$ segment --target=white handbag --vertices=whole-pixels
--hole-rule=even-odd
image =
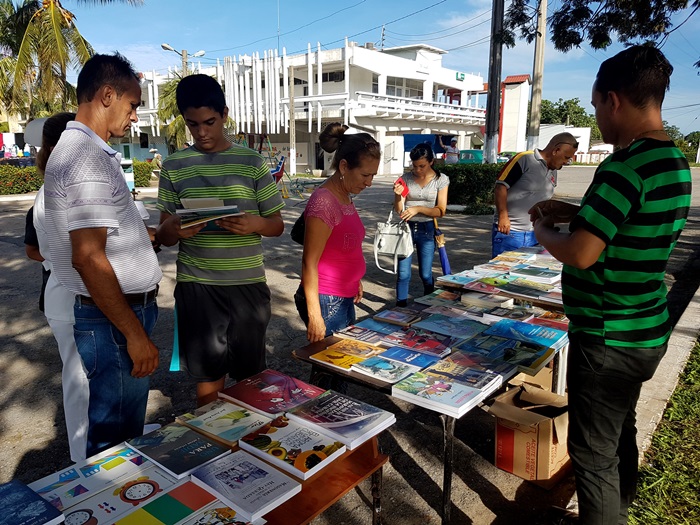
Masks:
[[[409,225],[406,221],[401,221],[397,223],[392,223],[393,211],[391,209],[387,222],[378,222],[374,242],[374,253],[376,266],[381,270],[388,273],[397,274],[398,259],[410,256],[414,252],[413,242]],[[393,270],[383,268],[379,262],[379,255],[384,256],[389,256],[393,258]]]

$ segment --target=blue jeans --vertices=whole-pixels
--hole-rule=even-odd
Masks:
[[[419,275],[423,285],[424,290],[424,294],[432,293],[434,285],[432,269],[435,251],[435,229],[433,221],[418,222],[416,221],[409,221],[413,242],[416,248],[414,253],[418,254],[418,261]],[[398,274],[396,287],[397,297],[397,301],[403,301],[407,300],[411,275],[412,255],[398,261]]]
[[[88,415],[87,457],[122,441],[141,435],[143,431],[149,388],[149,378],[135,378],[131,376],[133,363],[127,351],[126,339],[96,306],[83,303],[78,296],[74,306],[75,319],[74,332],[77,348],[86,370],[90,393]],[[149,337],[158,318],[158,309],[155,300],[141,305],[130,305]]]
[[[667,344],[651,348],[637,348],[611,347],[589,336],[569,333],[570,345],[567,374],[569,417],[568,447],[575,473],[581,525],[610,525],[627,523],[627,511],[636,494],[638,459],[638,450],[636,442],[636,407],[642,384],[653,376],[667,348]]]
[[[492,258],[493,258],[502,253],[508,251],[516,250],[523,247],[527,247],[537,245],[538,241],[535,237],[534,231],[514,231],[512,228],[508,236],[498,231],[497,224],[494,224],[492,231]]]
[[[319,298],[321,310],[321,314],[326,326],[326,337],[354,323],[356,319],[354,301],[353,297],[349,298],[329,295],[319,294]],[[303,287],[300,285],[294,297],[296,307],[302,321],[308,326],[309,317],[307,305]]]

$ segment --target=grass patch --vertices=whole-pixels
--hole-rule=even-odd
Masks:
[[[653,437],[651,446],[645,455],[645,462],[640,468],[637,498],[630,510],[629,523],[633,525],[643,525],[660,524],[667,525],[700,524],[700,424],[700,345],[696,342],[685,369],[664,413],[663,417]]]

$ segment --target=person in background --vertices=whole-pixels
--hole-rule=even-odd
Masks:
[[[75,295],[59,283],[55,274],[51,272],[52,266],[50,258],[45,219],[44,185],[39,190],[35,199],[32,224],[37,240],[37,254],[40,259],[28,254],[33,259],[43,261],[44,268],[48,275],[43,295],[43,310],[56,341],[63,365],[62,376],[63,405],[71,460],[76,462],[86,458],[88,418],[89,386],[85,368],[78,352],[74,336],[74,319],[73,306],[75,302]],[[37,170],[43,174],[50,155],[66,127],[67,123],[75,119],[75,113],[59,113],[47,119],[43,125],[41,147],[37,159]]]
[[[575,470],[580,525],[613,525],[627,522],[628,508],[636,494],[638,463],[636,408],[643,382],[651,378],[666,351],[672,327],[668,314],[664,278],[668,260],[684,227],[691,202],[692,180],[687,160],[664,130],[661,108],[673,68],[660,50],[650,46],[633,46],[602,62],[592,89],[592,102],[597,122],[605,142],[620,148],[601,163],[579,206],[552,200],[539,203],[529,211],[539,242],[564,264],[562,276],[563,302],[568,319],[570,343],[567,374],[569,418],[568,448]],[[559,232],[554,225],[560,222],[569,222],[569,233]]]
[[[414,147],[409,154],[412,164],[412,170],[394,183],[394,210],[399,213],[401,219],[407,221],[410,227],[418,258],[419,275],[422,281],[424,296],[434,291],[432,268],[435,252],[435,232],[434,219],[444,216],[447,204],[449,180],[447,176],[434,170],[434,154],[428,142]],[[399,260],[396,288],[398,306],[406,306],[411,275],[412,255]]]
[[[552,197],[557,183],[558,170],[572,161],[579,144],[571,133],[566,132],[555,135],[543,150],[536,149],[519,153],[509,160],[501,170],[495,184],[494,191],[495,210],[492,232],[492,258],[504,252],[536,245],[538,242],[529,219],[528,211],[535,203]]]
[[[457,142],[458,142],[456,137],[451,137],[450,144],[446,146],[442,141],[442,136],[439,136],[440,145],[445,151],[444,160],[445,164],[457,164],[459,161],[459,150],[457,146]]]
[[[149,235],[127,185],[120,163],[120,155],[106,143],[112,138],[124,136],[138,118],[136,112],[141,102],[141,89],[138,77],[130,63],[119,53],[111,55],[94,54],[84,65],[78,76],[77,90],[78,110],[74,122],[69,122],[48,160],[45,172],[45,218],[52,272],[63,286],[77,296],[74,305],[76,346],[89,377],[89,396],[86,457],[143,433],[150,382],[149,377],[157,368],[159,356],[150,336],[158,315],[156,300],[157,287],[162,275]]]
[[[196,74],[184,77],[177,86],[176,103],[194,140],[194,145],[170,155],[164,162],[160,175],[158,205],[161,215],[155,239],[165,246],[179,245],[176,284],[174,295],[177,317],[176,334],[183,366],[197,382],[197,401],[200,406],[214,400],[224,386],[227,373],[232,379],[241,380],[266,369],[266,330],[271,316],[270,291],[267,284],[263,260],[262,237],[278,237],[285,230],[281,214],[284,203],[265,159],[253,150],[229,142],[224,133],[228,112],[223,91],[219,83],[208,75]],[[216,220],[205,229],[207,223],[183,229],[176,211],[183,208],[181,198],[221,199],[224,205],[237,205],[241,215]]]
[[[301,283],[294,297],[298,312],[307,327],[307,339],[311,342],[316,342],[355,322],[355,305],[361,301],[363,293],[361,278],[365,275],[366,265],[362,249],[365,229],[351,198],[371,185],[378,170],[381,153],[379,143],[367,133],[346,134],[348,127],[337,123],[330,123],[319,136],[321,147],[329,153],[335,152],[331,168],[336,171],[312,193],[305,210],[305,229]],[[312,382],[324,387],[343,391],[343,386],[337,382],[329,381],[315,366],[312,370]]]

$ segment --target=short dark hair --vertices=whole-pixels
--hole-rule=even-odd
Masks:
[[[38,153],[36,159],[36,165],[38,170],[42,173],[44,172],[51,152],[58,142],[63,131],[66,129],[67,123],[75,119],[76,113],[62,112],[49,117],[44,123],[42,131],[42,139],[41,148]]]
[[[651,103],[659,107],[662,105],[666,92],[670,86],[670,77],[674,69],[661,51],[652,45],[635,45],[602,62],[596,77],[595,88],[606,101],[608,92],[613,92],[621,94],[631,102],[636,108],[643,109]]]
[[[335,122],[327,125],[319,136],[319,142],[323,150],[334,155],[333,160],[331,164],[331,168],[338,169],[341,161],[345,160],[349,169],[354,169],[360,166],[364,158],[381,159],[381,151],[379,143],[368,133],[346,134],[348,126]]]
[[[425,158],[430,164],[434,161],[435,156],[431,144],[427,142],[416,145],[410,152],[409,156],[412,161],[419,160]]]
[[[119,97],[130,87],[132,80],[140,81],[131,63],[120,53],[116,52],[112,55],[100,54],[95,54],[85,63],[78,77],[77,88],[77,96],[78,104],[91,101],[102,86],[108,85],[114,88]]]
[[[218,81],[210,76],[202,74],[194,74],[185,77],[180,80],[176,89],[176,102],[179,110],[182,115],[190,108],[208,107],[223,116],[226,105],[225,96],[222,88]]]

